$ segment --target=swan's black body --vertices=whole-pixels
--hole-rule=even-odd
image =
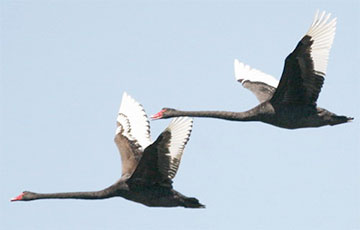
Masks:
[[[314,21],[307,34],[303,37],[294,50],[286,59],[280,82],[270,76],[243,64],[235,60],[235,75],[237,80],[246,88],[252,91],[259,100],[260,104],[252,109],[244,112],[208,111],[184,111],[168,108],[164,108],[158,113],[152,116],[153,119],[158,119],[182,116],[203,117],[216,118],[234,121],[259,121],[283,128],[291,129],[341,124],[353,120],[353,118],[344,116],[339,116],[324,109],[317,107],[316,103],[323,84],[329,52],[334,38],[335,32],[336,18],[329,22],[330,14],[325,15],[325,11],[320,17],[317,13]]]

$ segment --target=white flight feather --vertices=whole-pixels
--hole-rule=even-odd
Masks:
[[[314,70],[319,73],[326,74],[326,72],[328,61],[330,50],[334,39],[336,27],[336,18],[333,18],[330,22],[329,20],[331,15],[330,13],[326,14],[324,10],[320,15],[318,10],[315,15],[314,20],[308,31],[306,35],[310,36],[313,43],[311,47],[311,57],[313,61],[314,65]]]
[[[272,76],[264,73],[263,72],[256,69],[252,68],[248,65],[245,64],[241,62],[237,59],[235,59],[234,62],[234,68],[235,76],[236,80],[241,82],[242,84],[246,81],[255,82],[261,82],[269,85],[276,88],[278,85],[279,81]]]
[[[171,133],[171,137],[169,141],[169,152],[165,154],[170,157],[170,164],[168,169],[167,174],[170,179],[174,178],[175,175],[179,166],[184,149],[189,139],[192,130],[193,120],[188,117],[180,117],[173,119],[165,131],[167,130]]]
[[[118,114],[117,120],[120,124],[124,130],[123,135],[127,137],[130,140],[134,141],[134,140],[138,142],[142,149],[142,151],[149,145],[151,144],[150,135],[150,131],[149,122],[146,114],[141,104],[139,103],[125,92],[123,94],[122,100]],[[121,130],[120,125],[116,130],[117,135]]]

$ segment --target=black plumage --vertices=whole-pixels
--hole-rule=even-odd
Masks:
[[[337,115],[317,106],[316,102],[323,85],[327,65],[327,61],[335,33],[336,23],[336,18],[329,21],[330,15],[324,12],[320,15],[316,14],[314,21],[306,35],[299,42],[293,52],[289,54],[285,61],[283,72],[279,83],[272,77],[235,60],[235,75],[237,80],[246,88],[253,92],[260,102],[259,105],[247,111],[243,112],[213,111],[183,111],[170,108],[164,108],[158,113],[152,116],[153,119],[157,119],[184,116],[216,118],[234,121],[259,121],[283,128],[292,129],[310,127],[316,127],[341,124],[353,120],[351,117]]]
[[[205,208],[196,198],[187,197],[173,189],[172,182],[178,168],[184,148],[189,139],[192,128],[192,119],[186,117],[174,119],[164,131],[159,136],[155,142],[151,143],[150,138],[149,122],[142,106],[128,95],[125,92],[117,119],[117,128],[115,137],[115,141],[120,152],[122,163],[122,174],[120,179],[115,183],[107,188],[99,191],[89,192],[43,193],[37,193],[25,191],[10,201],[28,201],[40,199],[104,199],[118,196],[152,207],[173,207],[180,206],[188,208]]]

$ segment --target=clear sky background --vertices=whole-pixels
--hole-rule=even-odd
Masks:
[[[2,0],[1,5],[1,152],[0,229],[145,229],[149,230],[172,229],[321,230],[360,230],[360,130],[359,121],[360,1],[187,1],[175,2],[165,1],[30,1]],[[174,180],[174,188],[185,195],[196,197],[208,207],[198,210],[179,208],[151,208],[120,198],[95,201],[73,200],[44,200],[12,203],[8,200],[26,190],[42,192],[85,191],[100,190],[115,182],[121,176],[121,165],[118,151],[113,141],[116,117],[123,91],[127,92],[142,104],[149,115],[156,113],[164,106],[192,110],[217,110],[244,111],[258,104],[254,95],[235,81],[233,70],[234,57],[279,79],[285,58],[294,48],[311,24],[317,9],[329,11],[338,18],[337,30],[330,57],[326,79],[317,104],[337,114],[356,117],[352,123],[329,127],[287,130],[260,123],[231,122],[214,119],[195,119],[193,133],[184,153],[178,173]],[[153,141],[171,120],[151,121]]]

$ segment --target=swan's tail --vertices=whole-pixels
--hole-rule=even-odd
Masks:
[[[350,122],[355,119],[353,117],[341,116],[333,115],[335,116],[331,116],[330,126],[331,124],[331,126],[340,124]]]
[[[191,198],[185,197],[183,201],[183,204],[185,208],[205,208],[205,205],[201,204],[198,199],[194,198]]]

